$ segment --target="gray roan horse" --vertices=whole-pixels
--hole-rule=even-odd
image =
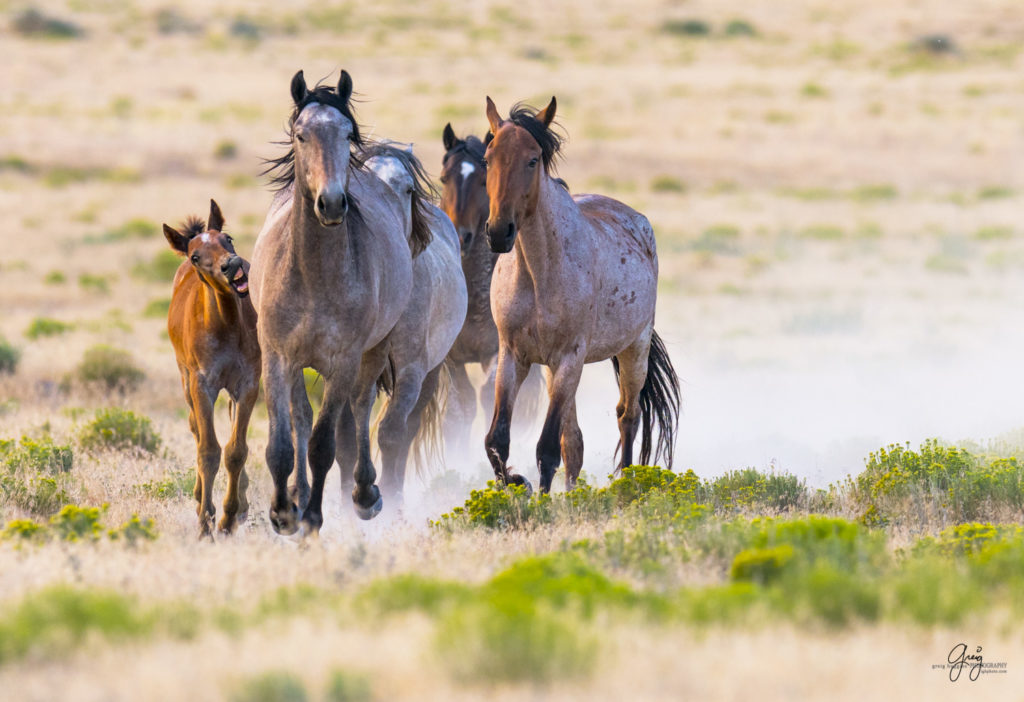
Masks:
[[[389,499],[393,496],[401,505],[407,459],[415,438],[427,443],[438,434],[442,417],[439,396],[439,380],[445,357],[463,326],[467,307],[466,283],[460,264],[458,236],[449,218],[430,202],[432,187],[420,162],[411,152],[389,143],[376,143],[366,147],[361,154],[366,166],[392,188],[402,201],[405,210],[406,232],[411,237],[413,220],[424,218],[432,234],[431,242],[413,260],[413,295],[392,333],[390,357],[394,372],[390,398],[380,417],[377,434],[382,460],[381,488]]]
[[[290,122],[290,151],[272,164],[280,187],[256,244],[251,270],[251,286],[258,313],[258,330],[270,426],[266,458],[275,486],[269,518],[276,532],[290,534],[298,530],[299,511],[288,492],[288,478],[295,467],[300,505],[304,500],[305,469],[300,456],[304,436],[309,436],[308,455],[313,480],[301,520],[307,531],[321,527],[324,480],[336,457],[343,470],[355,464],[353,497],[357,515],[366,520],[378,514],[383,504],[370,455],[369,418],[379,379],[386,367],[391,333],[408,303],[412,286],[412,259],[402,203],[389,187],[352,157],[350,146],[362,143],[351,109],[352,80],[343,70],[336,90],[320,85],[309,91],[301,71],[292,78],[291,91],[294,107]],[[325,380],[323,407],[309,435],[309,405],[302,386],[302,368],[313,367]],[[430,235],[422,222],[413,222],[412,238],[422,249]]]
[[[563,139],[550,128],[557,108],[555,98],[539,113],[521,106],[514,107],[508,120],[501,119],[492,100],[487,98],[487,114],[492,136],[485,153],[490,203],[487,234],[492,251],[500,253],[491,285],[491,305],[499,335],[495,412],[486,440],[487,453],[498,480],[529,485],[524,477],[508,473],[510,419],[518,389],[531,363],[548,367],[549,406],[536,452],[541,491],[548,492],[561,459],[566,468],[566,488],[573,488],[583,463],[583,438],[577,422],[575,397],[584,364],[612,358],[621,395],[617,407],[621,452],[618,469],[631,464],[637,428],[642,428],[640,463],[651,462],[654,424],[659,434],[654,460],[663,454],[670,467],[679,408],[678,380],[661,339],[653,330],[658,270],[654,233],[646,217],[620,202],[600,195],[572,195],[549,173]]]
[[[449,122],[443,130],[444,155],[441,176],[442,189],[441,206],[454,225],[461,245],[462,268],[466,281],[469,299],[465,323],[449,353],[446,364],[451,373],[452,387],[448,399],[446,437],[447,446],[460,452],[467,447],[469,430],[477,411],[477,397],[466,370],[468,364],[479,363],[486,377],[480,391],[479,403],[489,412],[494,403],[494,379],[498,346],[498,332],[490,308],[490,287],[497,254],[491,251],[484,233],[489,207],[484,159],[485,145],[478,137],[470,135],[462,139],[457,138]],[[540,373],[531,369],[524,388],[525,416],[516,413],[517,426],[526,425],[537,412],[541,383]]]

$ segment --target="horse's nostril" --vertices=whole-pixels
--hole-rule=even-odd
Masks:
[[[316,208],[321,214],[325,213],[326,205],[323,196],[319,195],[316,201]]]
[[[506,236],[509,241],[514,237],[515,233],[515,226],[513,223],[509,223],[507,232]]]
[[[344,211],[348,211],[348,199],[346,194],[342,193],[340,197],[340,201],[339,203],[341,207]]]

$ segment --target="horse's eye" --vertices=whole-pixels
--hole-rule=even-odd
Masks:
[[[448,176],[446,175],[442,175],[439,181],[443,184],[447,184],[449,180]]]
[[[199,258],[198,254],[195,254],[191,256],[191,261],[194,265],[198,265],[199,263]]]
[[[483,164],[485,168],[489,167],[489,162],[487,159],[483,159]]]
[[[300,133],[295,133],[295,138],[300,142],[305,142],[305,140],[304,136]]]
[[[535,168],[538,162],[538,158],[534,157],[536,158],[533,158],[529,161],[528,166],[530,168]]]

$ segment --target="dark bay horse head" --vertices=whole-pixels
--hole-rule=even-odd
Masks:
[[[545,109],[538,111],[521,104],[513,106],[508,120],[501,119],[493,102],[488,96],[486,112],[492,137],[488,142],[485,154],[487,170],[486,187],[489,198],[489,215],[486,227],[491,250],[497,253],[505,253],[511,250],[515,242],[517,223],[535,209],[541,176],[550,176],[554,162],[564,138],[551,129],[556,109],[556,101],[554,97]]]
[[[295,183],[295,195],[311,202],[315,216],[322,226],[328,227],[340,225],[354,204],[348,191],[349,169],[351,155],[350,144],[362,145],[360,133],[351,108],[352,79],[343,69],[337,87],[318,85],[309,90],[301,70],[296,73],[291,82],[291,95],[295,106],[290,121],[290,151],[280,158],[267,161],[270,165],[266,172],[277,171],[271,183],[283,188]]]
[[[441,178],[442,188],[441,207],[453,222],[459,237],[462,251],[464,255],[472,244],[474,236],[483,232],[489,211],[489,201],[486,186],[486,168],[484,160],[485,143],[473,135],[458,140],[449,122],[443,131],[443,142],[446,152],[443,158]]]
[[[200,280],[217,292],[226,293],[236,293],[242,297],[248,296],[248,264],[235,251],[232,238],[223,232],[224,219],[218,204],[212,199],[208,224],[196,217],[189,218],[183,227],[184,232],[180,232],[166,224],[163,225],[163,232],[172,250],[187,257]]]

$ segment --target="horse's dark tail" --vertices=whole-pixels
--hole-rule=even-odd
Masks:
[[[444,442],[443,437],[444,419],[447,409],[447,402],[451,385],[451,375],[449,367],[446,363],[442,363],[439,369],[439,374],[434,391],[422,412],[420,426],[411,446],[411,455],[417,475],[421,477],[432,477],[431,466],[444,466]]]
[[[652,331],[646,379],[639,396],[641,415],[641,446],[638,462],[644,466],[663,458],[665,467],[671,468],[673,463],[675,440],[678,427],[681,399],[679,381],[662,339],[656,332]],[[613,357],[612,362],[617,380],[619,375],[618,360]],[[657,444],[652,438],[656,424],[658,432]]]

